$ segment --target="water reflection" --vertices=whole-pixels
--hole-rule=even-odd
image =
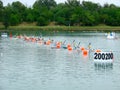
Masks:
[[[113,63],[94,63],[95,70],[112,70],[113,68]]]

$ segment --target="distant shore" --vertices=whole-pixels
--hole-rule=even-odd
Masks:
[[[120,26],[106,26],[102,25],[98,26],[29,26],[24,25],[20,26],[10,26],[7,30],[3,28],[5,27],[1,26],[0,27],[0,31],[4,31],[17,30],[44,30],[57,31],[57,30],[62,31],[68,31],[66,30],[71,31],[98,31],[102,32],[107,31],[105,32],[109,31],[120,32]]]

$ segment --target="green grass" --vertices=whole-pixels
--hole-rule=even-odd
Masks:
[[[18,26],[11,26],[7,29],[10,30],[65,30],[78,31],[76,30],[81,31],[120,31],[120,26],[108,26],[104,25],[92,26],[42,26],[28,25],[20,25]],[[2,25],[0,25],[0,29],[3,30],[4,26]]]
[[[116,27],[115,25],[115,27],[111,26],[69,26],[71,27],[67,26],[41,26],[43,27],[37,26],[12,26],[8,28],[11,30],[80,30],[85,31],[83,30],[92,31],[110,31],[108,30],[116,31],[120,31],[120,26]]]

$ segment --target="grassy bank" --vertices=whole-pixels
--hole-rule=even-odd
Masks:
[[[0,30],[4,30],[4,26],[0,21]]]
[[[64,30],[77,31],[120,31],[120,26],[118,27],[114,26],[116,27],[110,26],[46,26],[42,27],[36,26],[13,26],[8,29],[10,30]]]
[[[107,26],[103,25],[95,26],[39,26],[25,25],[20,25],[18,26],[11,26],[7,29],[10,30],[54,30],[52,31],[57,30],[63,31],[62,30],[79,31],[116,31],[114,32],[119,31],[120,31],[120,26]],[[0,30],[5,30],[3,25],[0,25]]]

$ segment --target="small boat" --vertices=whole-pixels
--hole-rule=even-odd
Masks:
[[[6,33],[1,33],[1,37],[3,38],[7,38],[8,36],[8,34]]]
[[[63,45],[57,46],[58,45],[53,45],[52,44],[51,49],[67,49],[67,46],[62,44]]]
[[[112,32],[107,34],[107,39],[115,39],[116,37],[115,36],[115,32]]]

